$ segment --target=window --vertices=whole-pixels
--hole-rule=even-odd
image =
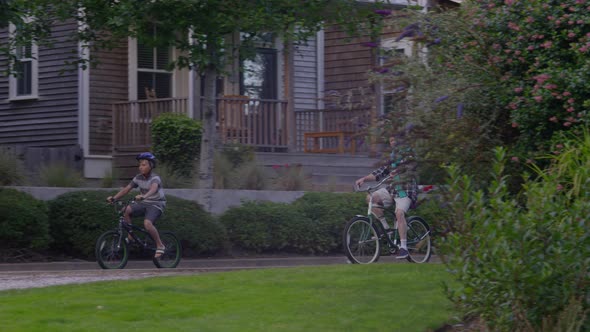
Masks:
[[[9,92],[10,100],[18,100],[38,98],[38,48],[35,43],[29,42],[30,43],[16,45],[12,50],[12,54],[14,57],[12,65],[12,73],[9,79]],[[18,28],[12,24],[10,26],[10,34],[12,38],[15,38],[18,33]]]
[[[264,33],[252,39],[256,47],[254,56],[250,58],[240,60],[240,94],[248,96],[254,99],[278,99],[278,53],[277,49],[273,47],[274,36],[270,33]],[[241,38],[247,38],[243,33]]]
[[[403,110],[405,98],[405,87],[397,85],[388,84],[386,81],[381,84],[382,107],[381,114],[386,114],[392,112],[398,112]],[[413,54],[413,46],[412,42],[404,41],[395,42],[393,39],[389,39],[383,41],[381,46],[383,53],[379,60],[381,66],[387,67],[395,62],[395,59],[401,57],[411,57]]]
[[[138,41],[137,44],[137,99],[167,98],[172,97],[172,72],[166,69],[171,60],[172,56],[171,47],[152,47],[144,44]]]
[[[240,94],[248,96],[254,99],[277,99],[277,49],[257,48],[255,56],[251,59],[242,61],[242,70],[240,76]]]

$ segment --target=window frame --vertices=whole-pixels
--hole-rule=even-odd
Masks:
[[[414,57],[414,42],[406,40],[395,41],[396,38],[390,38],[382,40],[381,44],[381,48],[388,51],[403,51],[403,54],[408,57]],[[387,105],[386,104],[386,99],[388,96],[393,94],[393,90],[383,88],[385,87],[381,83],[379,87],[380,97],[380,114],[386,114]],[[383,58],[379,58],[379,65],[381,66],[385,64]]]
[[[31,56],[27,58],[25,57],[18,59],[18,51],[14,46],[10,51],[11,55],[17,59],[11,59],[10,67],[12,72],[9,76],[9,101],[29,100],[38,99],[39,97],[38,90],[39,92],[39,77],[38,62],[39,55],[37,43],[31,41]],[[15,61],[22,62],[27,62],[31,63],[30,79],[31,83],[31,93],[19,95],[18,88],[20,77],[15,76],[16,72],[15,68],[16,64]],[[17,33],[17,28],[13,23],[9,23],[9,38],[14,39]],[[20,48],[24,48],[27,46],[17,46]]]

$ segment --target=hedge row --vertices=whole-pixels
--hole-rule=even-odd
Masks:
[[[180,238],[186,258],[220,254],[225,255],[234,250],[260,253],[271,252],[284,252],[306,254],[323,254],[340,252],[343,226],[353,215],[365,213],[366,203],[362,194],[308,193],[291,204],[266,202],[246,202],[242,206],[232,208],[217,218],[207,212],[197,203],[168,195],[168,206],[162,218],[157,224],[158,229],[172,231]],[[11,189],[0,189],[0,249],[28,248],[46,250],[63,255],[84,259],[94,259],[94,244],[99,235],[105,231],[117,227],[117,214],[113,207],[105,203],[106,196],[115,194],[104,191],[81,191],[64,194],[46,203],[35,199],[30,195]],[[135,224],[142,224],[139,219]]]

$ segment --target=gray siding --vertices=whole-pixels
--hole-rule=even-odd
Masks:
[[[117,47],[111,50],[107,50],[95,52],[93,54],[99,62],[97,68],[90,68],[90,75],[89,86],[90,92],[89,153],[95,155],[112,155],[112,103],[128,100],[128,75],[127,42],[123,42]]]
[[[293,84],[294,92],[294,111],[309,110],[313,110],[317,109],[318,95],[318,89],[317,84],[318,80],[317,45],[315,38],[311,38],[306,45],[297,45],[294,54],[294,80]]]
[[[9,101],[8,77],[4,75],[7,65],[6,58],[0,58],[0,123],[0,145],[4,145],[24,147],[61,147],[78,145],[78,75],[76,70],[66,66],[64,62],[77,54],[77,43],[69,37],[77,28],[76,22],[56,24],[53,30],[51,49],[40,46],[38,52],[38,70],[39,80],[38,99],[25,101]],[[6,43],[8,35],[6,29],[0,31],[0,43]]]

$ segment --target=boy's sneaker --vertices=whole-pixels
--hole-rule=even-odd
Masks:
[[[400,248],[396,257],[398,259],[406,259],[409,255],[409,254],[407,250],[408,249]]]

